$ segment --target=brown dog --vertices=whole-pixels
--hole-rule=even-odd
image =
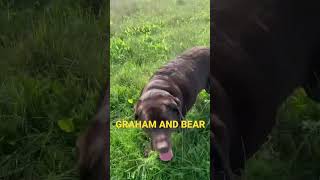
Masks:
[[[186,51],[175,59],[157,71],[150,80],[148,84],[144,88],[141,94],[141,96],[135,107],[135,119],[144,121],[155,120],[158,122],[168,120],[181,120],[186,113],[192,106],[194,104],[198,94],[201,90],[207,88],[208,84],[208,79],[210,67],[210,52],[209,48],[203,47],[195,47]],[[173,158],[172,145],[170,139],[170,135],[173,129],[163,128],[156,128],[154,129],[146,129],[152,140],[152,148],[160,153],[160,159],[167,162]]]
[[[210,77],[210,85],[211,95],[213,104],[211,106],[211,149],[210,154],[211,152],[211,163],[213,167],[212,173],[214,174],[213,179],[226,179],[233,179],[234,174],[233,173],[230,165],[230,161],[229,154],[224,152],[228,152],[230,148],[230,141],[229,141],[232,137],[229,136],[232,134],[237,134],[233,132],[237,129],[235,129],[232,122],[233,118],[232,109],[229,97],[225,92],[223,88],[220,84],[214,77]]]
[[[107,156],[109,153],[109,149],[107,146],[107,141],[109,138],[108,134],[109,128],[108,124],[109,122],[109,106],[108,102],[109,96],[109,91],[107,91],[105,96],[103,99],[97,113],[93,119],[89,127],[78,139],[76,144],[78,153],[78,165],[80,173],[80,180],[106,180],[109,176],[109,168],[107,164],[108,162]]]
[[[244,168],[244,162],[254,154],[265,141],[275,122],[277,110],[287,97],[298,87],[305,87],[307,94],[315,100],[320,100],[319,77],[320,71],[319,54],[320,26],[316,23],[320,8],[315,1],[304,3],[296,0],[270,1],[245,0],[241,1],[229,0],[221,1],[215,1],[214,8],[214,31],[213,35],[215,39],[213,49],[214,53],[213,68],[211,72],[216,82],[222,88],[224,102],[213,102],[214,107],[225,107],[225,102],[229,103],[229,109],[216,109],[215,116],[220,118],[221,123],[226,130],[221,132],[216,129],[216,141],[229,143],[222,144],[226,159],[234,172]],[[219,95],[214,93],[213,87],[213,98],[219,99]],[[226,117],[226,113],[231,114],[232,118]]]

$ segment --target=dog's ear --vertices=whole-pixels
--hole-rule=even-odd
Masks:
[[[141,101],[140,98],[134,106],[134,115],[136,121],[138,118],[138,110],[140,103],[141,105]]]
[[[181,102],[177,97],[173,97],[172,95],[172,97],[175,103],[173,106],[171,106],[172,109],[178,113],[179,118],[180,122],[183,118],[184,120],[184,117],[182,111],[182,107]]]
[[[138,108],[141,102],[140,98],[134,106],[134,112],[136,113],[137,112],[137,108]]]

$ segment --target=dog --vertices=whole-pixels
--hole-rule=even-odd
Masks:
[[[151,120],[159,122],[162,121],[181,120],[192,106],[195,102],[198,94],[202,89],[208,88],[208,83],[210,67],[210,49],[206,47],[194,47],[187,50],[179,56],[177,58],[161,68],[152,76],[148,84],[143,89],[140,97],[135,106],[135,119],[145,121]],[[144,129],[151,138],[151,145],[153,149],[159,152],[161,161],[169,161],[173,158],[172,145],[170,140],[170,136],[173,130],[169,128],[154,128],[150,129]]]
[[[93,118],[90,125],[85,132],[81,134],[77,140],[76,144],[78,157],[78,167],[80,174],[80,180],[104,180],[109,178],[109,172],[108,159],[109,149],[107,141],[109,138],[109,95],[109,88],[107,88],[102,102],[98,103],[100,104],[97,112]]]
[[[214,23],[213,33],[214,39],[212,67],[210,75],[214,77],[214,81],[223,93],[215,94],[214,87],[212,91],[213,99],[222,99],[223,101],[212,102],[217,109],[212,113],[218,123],[213,124],[214,143],[223,150],[220,160],[225,161],[219,163],[228,164],[229,168],[223,168],[228,179],[233,179],[227,169],[231,168],[232,172],[241,176],[245,160],[252,156],[266,140],[275,123],[277,111],[280,106],[292,93],[296,88],[303,87],[310,98],[316,101],[320,100],[319,76],[320,72],[320,55],[319,51],[320,45],[320,25],[316,24],[320,8],[315,1],[304,3],[296,0],[270,1],[245,0],[241,1],[230,0],[214,1],[213,19]],[[218,108],[222,106],[228,109]]]
[[[230,144],[229,139],[232,139],[231,134],[237,134],[233,131],[237,130],[233,126],[232,122],[233,118],[231,103],[229,98],[220,84],[215,78],[211,76],[210,78],[211,102],[213,102],[210,109],[211,117],[211,149],[210,153],[211,157],[211,164],[213,168],[211,171],[213,175],[212,178],[215,179],[225,179],[225,177],[229,177],[226,179],[233,179],[234,175],[232,170],[230,164],[229,154],[224,152],[228,152],[230,148]]]

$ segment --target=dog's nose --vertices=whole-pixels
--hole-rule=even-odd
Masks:
[[[157,145],[157,149],[160,153],[164,153],[168,152],[169,148],[169,145],[167,141],[159,141],[161,142],[157,142],[156,147]]]

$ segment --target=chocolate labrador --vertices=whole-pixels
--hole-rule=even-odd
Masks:
[[[198,94],[202,89],[206,89],[208,86],[208,79],[210,67],[210,52],[209,48],[203,47],[194,47],[186,51],[179,56],[177,58],[161,68],[153,75],[149,82],[142,91],[140,98],[135,106],[135,119],[144,121],[155,120],[158,122],[162,121],[181,120],[189,109],[190,109],[195,102]],[[154,128],[152,129],[145,129],[151,138],[152,142],[152,148],[160,153],[160,159],[164,161],[169,161],[173,158],[172,145],[170,139],[170,135],[173,129],[165,128]]]
[[[317,22],[320,6],[314,1],[306,3],[295,0],[268,1],[248,0],[239,1],[233,0],[214,1],[214,26],[213,30],[214,42],[214,55],[212,63],[213,67],[211,73],[220,89],[224,95],[214,94],[214,88],[212,88],[213,98],[224,99],[223,101],[213,102],[215,108],[224,107],[228,104],[227,109],[216,109],[214,113],[215,117],[219,117],[220,124],[214,125],[213,130],[217,142],[223,142],[222,147],[224,155],[225,164],[229,164],[233,172],[243,169],[245,160],[251,157],[265,141],[275,123],[276,116],[278,108],[297,87],[304,87],[308,95],[315,100],[320,100],[319,76],[320,72],[320,26]],[[226,130],[221,131],[222,127]]]
[[[107,156],[109,153],[109,149],[107,146],[107,141],[109,138],[108,133],[109,127],[108,125],[109,121],[109,106],[108,102],[109,96],[109,88],[107,88],[107,91],[102,101],[99,106],[98,110],[96,114],[93,118],[89,127],[77,140],[78,164],[80,175],[80,180],[106,180],[109,176],[109,168],[107,164],[108,162]]]

